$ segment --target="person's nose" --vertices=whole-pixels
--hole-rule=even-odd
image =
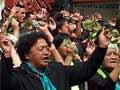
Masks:
[[[113,53],[111,53],[110,58],[114,59],[118,58],[116,57],[118,56]]]

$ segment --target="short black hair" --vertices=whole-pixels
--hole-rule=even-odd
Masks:
[[[60,13],[56,13],[54,17],[57,27],[57,29],[59,29],[63,26],[66,21],[69,21],[62,16],[64,15]]]
[[[10,13],[10,9],[7,7],[6,7],[2,10],[1,15],[3,19],[5,14],[5,17],[8,17]]]
[[[18,1],[16,4],[16,7],[25,8],[24,3],[22,1]]]
[[[61,44],[62,44],[65,39],[70,39],[70,36],[68,34],[64,33],[58,33],[60,34],[56,35],[53,42],[56,48],[59,48]]]
[[[24,61],[26,60],[25,55],[27,55],[29,52],[32,46],[36,44],[37,40],[41,38],[42,39],[46,39],[44,40],[48,43],[49,47],[51,45],[47,36],[42,32],[31,32],[27,33],[21,36],[20,37],[16,45],[17,51],[17,52],[19,55],[21,60]]]
[[[25,16],[26,19],[30,18],[31,15],[33,15],[33,12],[26,12],[26,16],[25,14],[26,18]]]

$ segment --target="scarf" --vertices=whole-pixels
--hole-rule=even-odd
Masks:
[[[97,72],[101,77],[102,75],[103,80],[104,79],[108,76],[104,73],[106,72],[103,72],[103,71],[100,67],[97,71]],[[120,90],[120,82],[118,81],[116,81],[115,86],[115,90]]]
[[[120,82],[118,81],[117,81],[115,86],[115,90],[120,90]]]
[[[28,70],[38,75],[39,77],[39,79],[42,83],[44,90],[57,90],[54,86],[49,79],[45,74],[45,72],[43,73],[39,72],[36,68],[34,68],[30,62],[24,62],[24,65],[23,66]]]

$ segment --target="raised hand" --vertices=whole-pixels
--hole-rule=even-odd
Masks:
[[[11,17],[15,15],[18,10],[19,12],[19,7],[14,6],[11,10],[9,18],[10,17]]]
[[[106,48],[109,44],[111,40],[112,35],[111,34],[109,29],[107,29],[103,28],[102,31],[98,37],[99,41],[97,42],[99,42],[99,46],[103,48]]]
[[[45,33],[48,32],[48,24],[43,21],[39,21],[39,31],[41,31]]]
[[[67,45],[67,51],[68,53],[72,53],[73,49],[76,48],[75,42],[70,43],[72,44]]]
[[[53,18],[50,17],[49,19],[49,23],[48,26],[50,29],[51,30],[55,30],[56,28],[56,23]]]
[[[9,39],[9,37],[5,34],[0,34],[0,47],[3,51],[5,57],[10,57],[11,55],[11,49],[12,45]]]
[[[88,55],[91,55],[92,53],[95,49],[95,43],[93,41],[89,41],[87,44],[86,51]]]
[[[43,25],[39,25],[39,31],[41,31],[45,33],[48,37],[50,42],[53,42],[54,38],[48,29],[48,25],[45,23],[41,24]]]

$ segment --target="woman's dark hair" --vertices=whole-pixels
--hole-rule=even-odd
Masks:
[[[54,16],[54,19],[56,23],[57,27],[57,29],[61,28],[67,20],[67,19],[64,18],[62,13],[57,12]]]
[[[27,33],[21,36],[18,41],[16,46],[17,50],[17,52],[19,55],[21,60],[23,61],[27,60],[25,58],[25,54],[26,56],[29,52],[32,46],[36,44],[37,40],[41,38],[41,39],[45,39],[45,40],[48,44],[50,47],[50,43],[48,38],[44,33],[40,32],[31,32]]]
[[[59,47],[63,42],[65,39],[70,39],[69,35],[65,33],[61,33],[57,35],[56,35],[53,42],[56,48],[60,48]]]
[[[54,17],[54,19],[56,23],[56,28],[52,33],[54,37],[59,33],[59,29],[61,29],[61,28],[65,23],[67,21],[63,16],[63,14],[59,13],[57,13]]]
[[[23,1],[19,0],[21,1],[19,1],[16,3],[16,7],[25,8],[24,5]]]
[[[6,7],[2,10],[1,14],[3,19],[4,18],[7,17],[6,18],[8,17],[10,13],[10,9],[7,7]],[[4,16],[5,16],[6,17],[4,17]]]
[[[34,14],[31,12],[26,12],[25,19],[27,19],[31,17],[29,16]]]

